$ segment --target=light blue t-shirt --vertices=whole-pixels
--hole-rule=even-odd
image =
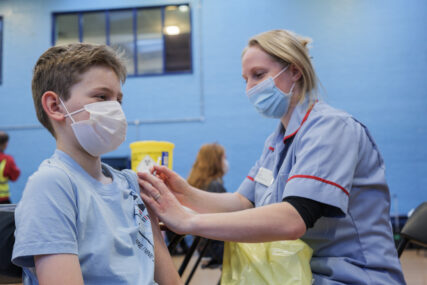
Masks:
[[[112,177],[112,183],[105,185],[93,178],[70,157],[62,151],[56,150],[53,156],[42,163],[39,168],[29,179],[15,213],[16,224],[15,241],[12,260],[15,264],[24,267],[24,284],[38,284],[34,266],[34,256],[46,254],[74,254],[78,256],[85,284],[113,285],[126,284],[154,284],[154,246],[151,225],[147,211],[140,197],[136,174],[129,170],[119,172],[106,165],[102,165],[105,174]]]
[[[280,123],[277,129],[266,141],[262,155],[250,171],[248,176],[239,187],[238,192],[254,203],[255,207],[282,202],[285,197],[294,196],[306,198],[333,206],[338,210],[318,219],[302,238],[313,250],[311,266],[316,285],[344,284],[395,285],[405,284],[393,238],[389,215],[390,205],[389,191],[385,178],[385,166],[375,143],[365,126],[348,114],[333,108],[323,102],[317,102],[310,109],[308,100],[295,107],[286,131]]]

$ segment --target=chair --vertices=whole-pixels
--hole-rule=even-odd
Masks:
[[[192,257],[202,240],[201,236],[195,236],[192,243],[181,264],[178,270],[178,274],[182,277]],[[185,282],[185,285],[189,285],[193,276],[196,271],[210,244],[211,240],[207,239],[200,252],[194,265]],[[180,235],[176,234],[170,242],[168,246],[169,252],[173,251],[181,239],[185,237],[184,235]],[[163,231],[166,228],[164,224],[160,222],[160,227]],[[220,281],[217,283],[220,284]]]
[[[14,204],[2,204],[0,207],[0,284],[22,283],[22,269],[19,267],[11,263],[11,259],[14,241],[14,231],[15,229],[14,212],[16,205]]]
[[[417,207],[413,213],[408,219],[400,233],[401,237],[401,240],[398,245],[397,251],[399,258],[406,247],[409,243],[413,243],[427,248],[427,228],[426,224],[427,220],[427,202],[423,202],[422,204]]]

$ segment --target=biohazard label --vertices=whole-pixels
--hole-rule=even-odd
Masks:
[[[146,155],[140,162],[137,167],[137,172],[149,172],[150,170],[156,163],[149,155]]]

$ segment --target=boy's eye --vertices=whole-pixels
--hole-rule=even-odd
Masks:
[[[99,94],[94,97],[98,98],[102,100],[106,100],[107,98],[107,96],[103,94]]]

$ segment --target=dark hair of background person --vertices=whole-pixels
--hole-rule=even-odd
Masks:
[[[2,131],[0,131],[0,146],[8,142],[9,138],[8,134]]]

